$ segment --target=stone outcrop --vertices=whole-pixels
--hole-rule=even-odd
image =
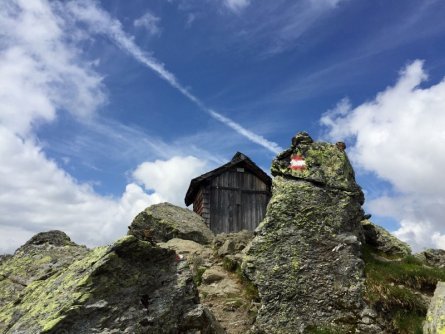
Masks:
[[[186,262],[181,260],[173,250],[166,249],[138,239],[133,236],[126,236],[110,246],[100,247],[90,250],[73,243],[58,231],[58,238],[54,238],[53,232],[36,236],[9,258],[0,263],[0,333],[7,333],[159,333],[225,333],[207,308],[199,303],[198,294]]]
[[[434,295],[430,303],[428,310],[426,319],[424,323],[423,332],[425,334],[438,334],[445,333],[445,282],[438,282]]]
[[[403,257],[411,254],[411,250],[410,246],[406,243],[400,240],[394,236],[382,227],[374,224],[370,221],[364,218],[361,222],[363,229],[364,237],[366,244],[367,244],[374,248],[374,250],[383,254],[390,257]]]
[[[445,268],[445,250],[441,249],[429,249],[417,254],[415,256],[427,265],[430,266],[443,269]]]
[[[381,329],[374,323],[372,318],[364,315],[367,307],[364,301],[364,264],[361,258],[360,244],[363,196],[360,188],[355,182],[353,170],[344,151],[333,144],[315,142],[305,133],[301,133],[293,138],[291,148],[278,155],[273,162],[271,170],[274,176],[272,195],[265,218],[256,230],[257,234],[246,253],[243,265],[244,274],[257,286],[261,302],[261,306],[252,333],[303,333],[319,330],[330,330],[345,333],[382,333]]]
[[[154,242],[165,242],[171,239],[176,238],[191,240],[203,244],[209,244],[213,241],[214,234],[207,226],[202,218],[198,215],[190,210],[178,207],[169,203],[164,203],[160,204],[152,205],[137,215],[129,227],[128,235],[133,235],[139,239]]]

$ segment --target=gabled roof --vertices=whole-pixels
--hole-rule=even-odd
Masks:
[[[185,203],[188,207],[193,202],[197,194],[202,183],[206,182],[223,173],[235,167],[242,167],[250,171],[270,187],[272,183],[271,178],[247,156],[240,152],[237,152],[233,157],[231,161],[217,168],[202,175],[191,180],[191,182],[186,194],[185,199]]]

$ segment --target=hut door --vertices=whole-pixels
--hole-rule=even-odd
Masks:
[[[268,199],[268,195],[264,183],[253,175],[249,173],[244,172],[244,169],[238,168],[236,170],[227,172],[217,177],[212,181],[210,201],[210,227],[213,232],[217,233],[226,232],[236,232],[243,229],[254,230],[259,222],[263,219]]]
[[[237,189],[232,189],[219,187],[212,190],[211,195],[211,219],[210,226],[213,232],[218,233],[224,232],[226,233],[236,231],[236,226],[238,222],[238,218],[240,215],[240,205],[236,204],[240,202],[240,191]]]

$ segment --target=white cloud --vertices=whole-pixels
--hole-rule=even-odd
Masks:
[[[0,35],[2,48],[0,57],[0,123],[23,135],[29,132],[36,122],[54,120],[57,109],[64,109],[79,117],[88,117],[99,106],[105,102],[105,96],[101,82],[102,78],[85,64],[79,64],[79,51],[73,47],[64,34],[65,30],[69,29],[63,20],[56,16],[46,1],[32,1],[19,0],[3,2],[0,8]]]
[[[156,16],[149,12],[147,12],[133,22],[134,26],[140,28],[144,28],[152,35],[160,35],[161,31],[160,27],[159,26],[160,18]]]
[[[157,194],[147,195],[137,184],[128,184],[121,198],[117,199],[109,198],[98,195],[88,184],[79,183],[64,171],[54,162],[48,159],[37,144],[30,139],[21,139],[4,127],[0,127],[0,187],[2,191],[0,198],[0,226],[3,243],[1,243],[0,252],[11,251],[11,247],[16,248],[26,238],[31,234],[41,231],[52,229],[60,229],[66,232],[76,241],[90,245],[102,244],[111,241],[121,235],[126,233],[126,227],[135,214],[150,204],[163,200]],[[12,228],[15,233],[10,233]]]
[[[399,195],[387,196],[372,201],[369,205],[373,213],[384,216],[391,216],[400,221],[401,227],[395,233],[418,249],[431,246],[445,248],[445,227],[443,223],[443,213],[445,209],[445,184],[442,180],[442,171],[445,164],[445,88],[445,80],[427,87],[419,87],[427,78],[422,61],[416,60],[404,68],[397,83],[381,92],[372,100],[354,108],[345,100],[341,101],[336,109],[330,111],[322,117],[321,123],[329,128],[329,137],[334,140],[353,140],[353,145],[349,150],[352,160],[360,167],[391,183]]]
[[[191,180],[206,171],[207,167],[207,162],[192,156],[187,156],[183,157],[177,156],[167,160],[157,160],[153,162],[145,162],[139,165],[133,173],[134,179],[141,184],[143,184],[146,190],[156,190],[157,194],[167,201],[179,205],[184,206],[184,198]]]
[[[224,0],[224,4],[230,9],[235,12],[237,12],[243,9],[249,5],[251,1],[249,0]]]
[[[100,76],[91,67],[91,62],[84,60],[77,44],[80,40],[71,36],[86,37],[78,34],[71,22],[61,16],[62,9],[57,2],[39,1],[11,0],[2,3],[0,7],[0,88],[0,185],[0,253],[11,252],[35,233],[51,229],[60,229],[66,232],[77,242],[91,246],[110,242],[125,233],[133,217],[146,206],[177,196],[177,188],[172,187],[173,195],[160,183],[147,183],[151,190],[150,194],[131,180],[121,196],[116,198],[98,195],[89,184],[79,182],[46,155],[35,134],[38,124],[55,120],[60,112],[68,111],[92,127],[98,133],[110,130],[108,123],[95,124],[93,115],[99,106],[105,102],[106,97]],[[121,126],[127,135],[134,135],[134,130]],[[162,149],[162,143],[144,143]],[[119,140],[120,145],[129,144],[124,140]],[[169,162],[156,162],[167,166]]]

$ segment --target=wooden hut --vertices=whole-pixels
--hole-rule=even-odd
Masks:
[[[193,203],[193,211],[202,216],[211,230],[215,233],[228,232],[236,232],[245,229],[253,231],[264,217],[271,192],[271,178],[249,158],[244,154],[237,152],[230,162],[198,177],[192,180],[185,197],[185,204],[188,206]]]

